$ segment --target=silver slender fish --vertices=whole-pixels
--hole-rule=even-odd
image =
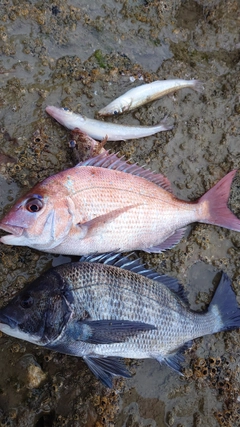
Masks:
[[[138,86],[128,91],[113,101],[105,107],[101,109],[98,113],[101,116],[106,116],[115,115],[130,111],[145,104],[164,96],[170,93],[172,93],[183,88],[190,88],[195,90],[199,92],[203,90],[203,84],[198,80],[171,79],[171,80],[155,81],[151,83]]]
[[[181,372],[182,353],[192,339],[224,330],[240,327],[240,310],[229,279],[224,273],[207,311],[201,313],[190,310],[182,295],[182,288],[175,279],[148,270],[137,260],[131,260],[118,254],[108,254],[99,256],[83,258],[82,262],[66,264],[51,269],[29,285],[10,301],[8,305],[0,309],[0,330],[9,335],[67,354],[82,357],[94,374],[108,387],[112,387],[112,378],[117,375],[129,377],[130,375],[123,363],[117,359],[125,357],[137,359],[152,358],[165,363],[178,372]]]
[[[118,124],[110,123],[88,118],[79,114],[76,114],[67,109],[54,107],[49,105],[46,109],[47,113],[65,127],[71,130],[77,128],[86,133],[93,138],[99,140],[103,140],[107,135],[108,141],[112,141],[125,140],[146,137],[162,131],[172,130],[173,126],[166,123],[165,118],[157,125],[145,127],[143,126],[129,126]]]

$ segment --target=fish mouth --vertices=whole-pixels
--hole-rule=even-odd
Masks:
[[[22,235],[24,230],[24,228],[19,226],[13,226],[0,222],[0,229],[1,229],[17,237]]]
[[[8,316],[0,312],[0,323],[1,323],[8,326],[12,329],[15,329],[16,328],[18,324],[15,320]]]
[[[71,114],[70,110],[61,108],[59,108],[52,106],[47,106],[46,108],[46,112],[62,125],[65,125],[66,115],[71,115]]]

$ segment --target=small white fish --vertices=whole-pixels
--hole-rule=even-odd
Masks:
[[[107,116],[120,114],[124,112],[132,110],[136,108],[159,98],[182,88],[190,88],[195,90],[201,92],[203,88],[203,84],[198,80],[170,79],[172,80],[156,81],[151,83],[142,85],[134,88],[128,91],[124,94],[120,96],[98,112],[99,116]]]
[[[118,124],[110,123],[88,118],[79,114],[76,114],[67,109],[54,107],[55,106],[48,106],[45,111],[61,124],[71,130],[77,128],[86,133],[93,138],[99,140],[103,140],[107,135],[108,141],[114,141],[131,139],[140,138],[152,135],[162,131],[172,130],[173,126],[168,125],[164,119],[157,125],[147,127],[141,126],[129,126]]]

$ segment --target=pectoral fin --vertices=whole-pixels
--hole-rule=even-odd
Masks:
[[[116,209],[112,211],[102,215],[98,216],[95,218],[89,221],[83,223],[79,223],[77,224],[80,229],[81,229],[81,233],[80,238],[90,237],[92,233],[96,234],[96,233],[104,231],[104,227],[108,224],[115,220],[117,217],[131,209],[135,208],[139,206],[139,204],[135,204],[135,205],[126,206],[122,208]]]
[[[66,332],[75,340],[82,341],[93,344],[109,344],[121,342],[125,342],[128,338],[137,334],[143,332],[155,329],[157,328],[153,325],[141,322],[137,322],[125,320],[99,320],[95,321],[87,320],[81,320],[71,325],[71,328]]]
[[[112,388],[112,381],[113,377],[118,375],[123,377],[130,378],[131,375],[121,360],[115,357],[99,358],[95,356],[85,356],[83,358],[89,368],[100,381],[107,387]]]

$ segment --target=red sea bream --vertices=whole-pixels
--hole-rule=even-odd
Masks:
[[[114,251],[119,252],[123,251],[140,250],[157,253],[172,247],[179,242],[187,225],[196,221],[220,226],[239,231],[240,227],[240,221],[230,210],[227,206],[231,184],[237,171],[232,171],[223,178],[211,189],[196,202],[188,202],[177,199],[172,193],[168,179],[136,165],[131,165],[120,159],[115,154],[109,155],[104,154],[88,160],[48,178],[34,186],[26,195],[20,198],[5,217],[0,221],[0,228],[11,234],[1,237],[1,243],[12,245],[28,246],[43,251],[62,254],[77,255]]]

